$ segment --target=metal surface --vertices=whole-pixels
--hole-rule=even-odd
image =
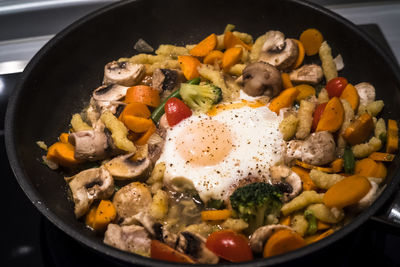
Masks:
[[[389,220],[395,223],[400,224],[400,192],[397,192],[393,201],[393,203],[390,208],[387,216]]]

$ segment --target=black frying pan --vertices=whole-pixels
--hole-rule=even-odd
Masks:
[[[78,21],[52,39],[33,59],[26,68],[9,102],[6,119],[6,143],[9,160],[19,183],[32,202],[45,216],[62,230],[84,244],[102,253],[126,262],[147,265],[173,265],[170,263],[160,262],[123,252],[103,244],[101,238],[86,228],[83,223],[75,219],[73,212],[73,204],[67,200],[66,185],[61,174],[50,170],[41,163],[42,150],[37,147],[36,141],[43,140],[48,144],[53,143],[60,132],[67,130],[71,114],[80,111],[88,101],[91,93],[102,81],[104,65],[115,58],[131,56],[134,52],[133,45],[140,37],[156,48],[159,44],[171,43],[180,45],[197,42],[209,34],[222,32],[227,23],[235,24],[240,31],[250,33],[254,36],[258,36],[272,29],[283,31],[286,36],[297,38],[304,29],[312,27],[318,28],[333,48],[334,53],[341,52],[346,65],[341,74],[353,83],[365,81],[371,82],[377,89],[377,99],[385,99],[384,118],[400,119],[400,81],[399,70],[387,55],[369,38],[351,23],[327,10],[309,3],[294,0],[290,1],[220,1],[216,0],[188,1],[149,1],[125,1],[102,9]],[[268,259],[242,264],[244,266],[271,265],[290,261],[315,252],[347,235],[366,221],[386,202],[396,189],[400,179],[398,156],[395,161],[389,166],[385,190],[372,206],[348,225],[333,235],[319,242],[290,253]]]

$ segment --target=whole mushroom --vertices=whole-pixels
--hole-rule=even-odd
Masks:
[[[285,158],[285,162],[288,163],[296,159],[300,159],[304,162],[309,164],[318,166],[326,164],[334,160],[336,153],[336,145],[332,134],[326,131],[312,133],[305,141],[299,140],[292,140],[287,143],[286,148]]]
[[[282,89],[282,81],[280,72],[273,66],[267,63],[263,62],[256,62],[248,65],[243,71],[243,81],[244,87],[243,89],[245,93],[251,96],[259,96],[264,95],[272,97],[278,95]]]
[[[142,183],[138,182],[133,182],[123,187],[118,191],[115,194],[113,198],[113,203],[116,209],[118,218],[123,220],[128,219],[142,211],[143,212],[148,211],[152,202],[152,197],[150,192],[146,185]]]

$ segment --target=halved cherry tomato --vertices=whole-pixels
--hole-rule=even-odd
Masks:
[[[206,247],[216,254],[218,256],[229,261],[234,262],[238,262],[249,261],[253,259],[252,252],[247,239],[244,235],[236,233],[230,230],[223,230],[214,232],[209,236],[206,242]]]
[[[328,102],[317,105],[317,106],[315,110],[313,115],[312,130],[315,131],[317,127],[318,123],[325,108],[327,104],[327,103]]]
[[[150,252],[151,254],[151,258],[155,259],[181,263],[195,263],[190,257],[176,250],[161,242],[156,240],[152,240],[151,243],[151,248]]]
[[[184,119],[191,116],[192,115],[192,111],[191,110],[184,102],[179,99],[175,97],[169,98],[165,105],[165,112],[168,123],[171,127],[177,124]]]
[[[337,77],[328,81],[328,82],[326,86],[327,93],[328,91],[329,98],[336,97],[340,97],[340,96],[348,83],[347,79],[346,79],[343,77]]]

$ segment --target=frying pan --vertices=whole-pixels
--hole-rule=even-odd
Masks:
[[[53,223],[70,236],[101,253],[126,262],[149,266],[172,266],[172,263],[156,261],[114,249],[102,243],[102,238],[85,227],[83,223],[75,219],[73,212],[73,203],[68,200],[66,186],[62,174],[52,171],[41,163],[43,152],[36,146],[36,141],[42,140],[49,144],[55,142],[59,133],[67,130],[71,114],[79,111],[88,103],[91,93],[102,81],[104,64],[119,57],[128,57],[134,53],[133,44],[141,37],[154,47],[163,44],[174,44],[181,45],[197,42],[209,34],[222,32],[227,22],[236,25],[238,30],[258,36],[272,29],[284,32],[286,36],[296,38],[304,29],[314,27],[319,29],[332,47],[334,54],[341,53],[345,62],[345,68],[340,74],[353,83],[365,81],[372,83],[377,89],[377,99],[384,99],[385,103],[383,117],[399,120],[400,116],[400,82],[399,69],[380,47],[350,22],[323,8],[310,3],[296,0],[280,1],[222,1],[218,0],[184,1],[175,0],[167,1],[149,0],[145,1],[123,1],[104,8],[78,21],[57,35],[39,51],[26,68],[9,102],[6,118],[6,147],[11,166],[20,185],[35,206]],[[400,180],[399,165],[399,156],[389,167],[385,190],[370,207],[342,229],[321,241],[293,252],[267,259],[262,259],[237,265],[244,266],[268,266],[291,261],[315,252],[339,240],[368,220],[389,198],[395,191]]]

